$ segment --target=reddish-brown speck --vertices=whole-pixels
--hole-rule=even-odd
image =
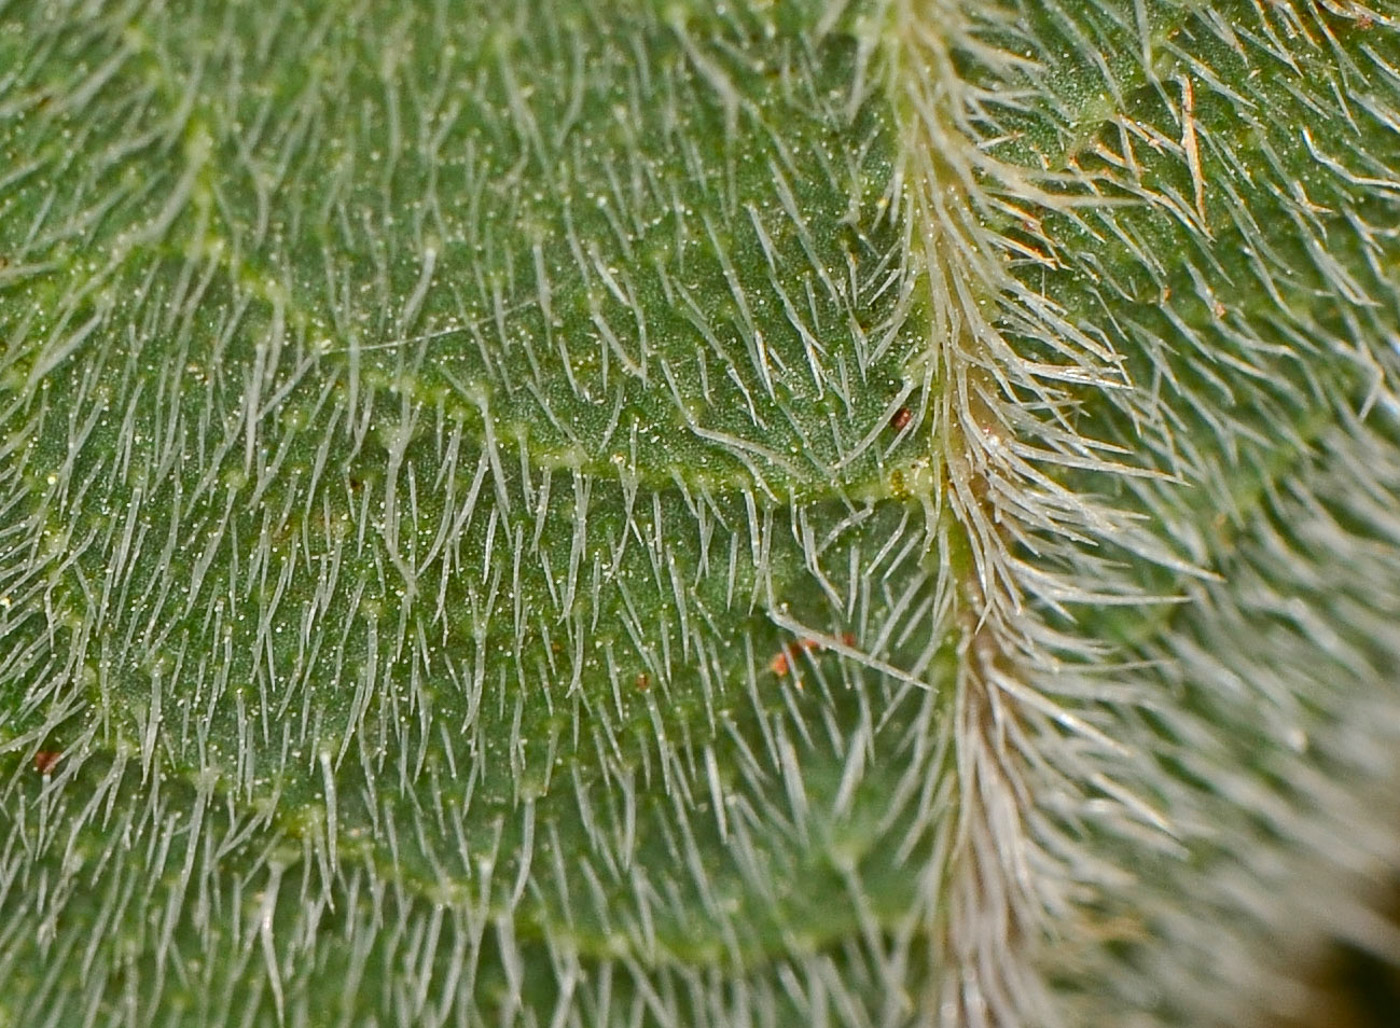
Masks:
[[[36,770],[40,773],[45,775],[49,774],[62,755],[60,751],[45,751],[37,751],[34,757],[34,765]]]
[[[895,431],[899,431],[905,428],[911,420],[912,415],[908,408],[904,407],[900,407],[891,417],[890,424]]]

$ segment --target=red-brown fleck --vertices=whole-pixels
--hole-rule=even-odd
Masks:
[[[808,637],[790,640],[770,661],[769,668],[774,674],[780,677],[787,675],[792,669],[793,663],[802,652],[824,651],[829,648],[817,639]],[[845,646],[854,646],[856,641],[854,634],[847,631],[840,636],[840,642]]]
[[[60,751],[51,751],[43,750],[36,753],[33,760],[35,768],[41,774],[48,775],[61,757],[62,755]]]
[[[639,691],[646,692],[649,688],[650,681],[648,674],[644,672],[638,674],[635,679],[635,688]]]
[[[899,431],[905,428],[911,420],[912,415],[907,407],[899,407],[891,417],[890,424],[895,431]]]

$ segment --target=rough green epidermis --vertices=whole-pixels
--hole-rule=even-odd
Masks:
[[[664,483],[679,466],[694,480],[756,479],[772,497],[828,488],[835,465],[846,482],[877,473],[876,450],[845,460],[887,413],[912,347],[888,263],[899,236],[883,210],[890,184],[890,127],[877,102],[851,102],[856,45],[848,35],[781,34],[756,16],[720,20],[623,4],[606,15],[565,4],[511,11],[406,9],[392,16],[349,16],[337,7],[269,15],[254,5],[232,5],[193,17],[91,30],[81,57],[14,92],[18,104],[37,105],[75,79],[111,78],[90,87],[112,137],[72,152],[74,122],[93,132],[93,107],[56,99],[24,117],[20,150],[74,163],[62,188],[37,173],[12,198],[15,211],[35,212],[52,191],[56,208],[43,213],[40,241],[115,203],[120,211],[67,244],[121,260],[130,246],[172,247],[190,257],[214,250],[246,294],[280,304],[328,356],[320,371],[344,378],[357,406],[374,382],[406,375],[465,393],[457,401],[487,410],[503,435],[529,428],[539,459],[598,466],[625,458],[635,430],[642,473]],[[13,218],[10,248],[35,251],[24,218]],[[235,361],[261,342],[251,330],[229,340]]]
[[[1360,411],[1395,372],[1392,346],[1400,252],[1394,233],[1400,149],[1394,129],[1400,49],[1395,32],[1373,21],[1319,7],[1303,16],[1291,7],[1261,13],[1248,5],[1148,5],[1153,76],[1141,71],[1142,36],[1127,4],[1101,9],[1054,31],[1048,9],[1034,8],[1038,51],[1059,56],[1051,72],[1122,97],[1106,107],[1032,105],[1004,112],[1005,155],[1089,172],[1110,204],[1049,215],[1040,226],[1006,226],[1046,259],[1022,261],[1017,274],[1120,354],[1130,379],[1147,398],[1130,412],[1110,392],[1086,396],[1075,425],[1086,434],[1123,443],[1158,468],[1191,483],[1190,489],[1080,473],[1069,477],[1078,488],[1144,507],[1192,560],[1209,562],[1219,528],[1238,523],[1341,411]],[[1169,594],[1175,572],[1139,564],[1134,573]],[[1122,614],[1085,612],[1135,636]],[[1187,152],[1186,110],[1189,103],[1198,163]],[[1102,73],[1138,62],[1135,74]],[[1023,337],[1022,347],[1034,354],[1042,344]]]
[[[560,998],[567,953],[594,962],[582,1016],[603,1024],[602,996],[655,1007],[714,988],[742,1008],[816,1015],[795,996],[842,988],[889,1021],[904,999],[860,948],[903,937],[901,989],[920,974],[907,934],[942,796],[938,695],[903,686],[824,644],[793,647],[792,622],[935,683],[948,679],[932,606],[926,513],[890,499],[892,472],[918,456],[921,434],[888,429],[922,325],[904,297],[892,193],[895,129],[857,40],[863,6],[826,25],[820,5],[540,4],[515,5],[0,5],[0,741],[4,771],[0,893],[0,1006],[38,1024],[85,1008],[224,1023],[246,993],[256,1017],[403,1019],[458,1002],[497,1024],[521,973],[542,1021]],[[1111,204],[991,226],[1046,254],[1012,265],[1021,282],[1120,352],[1153,417],[1087,390],[1075,423],[1204,488],[1126,485],[1112,474],[1061,474],[1061,481],[1141,507],[1194,560],[1234,546],[1216,517],[1245,517],[1350,398],[1363,399],[1394,324],[1395,30],[1285,4],[1025,4],[1012,31],[983,38],[1044,65],[1030,80],[992,74],[982,110],[988,153],[1037,170],[1094,172]],[[1164,621],[1121,608],[1084,612],[1075,630],[1138,642]],[[1183,149],[1184,78],[1191,83],[1201,179]],[[1166,594],[1178,580],[1137,563],[1128,572]],[[35,751],[63,751],[50,782],[33,770]],[[1192,223],[1200,181],[1209,235]]]
[[[1074,105],[1006,113],[1004,154],[1045,156],[1051,168],[1074,167],[1100,177],[1100,192],[1121,205],[1065,212],[1014,232],[1047,255],[1046,263],[1022,262],[1017,274],[1115,347],[1146,402],[1129,409],[1109,395],[1087,396],[1074,424],[1088,435],[1120,442],[1140,460],[1186,482],[1151,483],[1095,474],[1066,476],[1072,486],[1146,512],[1155,534],[1221,578],[1195,584],[1174,569],[1133,561],[1127,573],[1155,595],[1187,598],[1149,611],[1087,606],[1075,614],[1075,630],[1156,662],[1140,745],[1166,774],[1144,794],[1184,824],[1197,817],[1211,828],[1154,899],[1134,890],[1124,960],[1123,994],[1173,973],[1171,951],[1184,943],[1203,966],[1219,959],[1189,925],[1257,922],[1230,912],[1220,895],[1246,880],[1256,884],[1308,848],[1303,832],[1331,840],[1352,831],[1311,829],[1308,788],[1316,769],[1360,789],[1349,743],[1329,751],[1326,739],[1363,697],[1382,695],[1394,677],[1392,470],[1395,430],[1392,409],[1400,256],[1396,241],[1400,46],[1393,26],[1336,5],[1219,4],[1165,6],[1175,21],[1154,35],[1154,75],[1119,78],[1122,100],[1097,111]],[[1133,4],[1076,11],[1076,25],[1116,19],[1123,32],[1097,37],[1105,65],[1116,69],[1141,43],[1132,26]],[[1097,65],[1067,32],[1050,33],[1035,23],[1040,52],[1057,55],[1054,75],[1105,83]],[[1196,992],[1163,990],[1153,1004],[1162,1023],[1200,1023]],[[1187,87],[1200,163],[1197,180],[1185,146]],[[1220,907],[1183,917],[1180,909],[1199,900]],[[1208,235],[1197,225],[1199,185]],[[1198,965],[1192,983],[1216,973]]]
[[[21,805],[52,804],[52,822],[6,829],[55,846],[25,877],[58,876],[40,904],[68,930],[116,920],[117,949],[94,958],[108,968],[141,953],[130,980],[160,980],[168,941],[212,964],[235,945],[183,891],[197,861],[202,889],[276,891],[267,875],[330,883],[333,861],[433,903],[479,901],[520,936],[594,956],[753,967],[794,946],[812,950],[907,915],[920,864],[903,857],[933,822],[899,815],[924,781],[932,702],[779,625],[776,614],[921,674],[935,657],[923,515],[882,496],[886,464],[918,452],[885,427],[919,336],[897,282],[897,229],[889,214],[892,132],[877,95],[850,100],[858,48],[842,25],[818,39],[800,16],[544,4],[520,7],[267,9],[244,3],[155,12],[5,10],[0,60],[0,149],[16,161],[0,199],[4,550],[0,562],[0,737]],[[162,884],[149,900],[165,936],[123,901],[87,896],[74,884],[108,866],[113,818],[137,832],[194,808],[208,817],[133,865]],[[30,756],[63,752],[57,788],[38,796]],[[227,837],[248,838],[212,870],[201,850],[219,818]],[[856,881],[860,902],[838,917],[821,898]],[[860,747],[889,749],[877,768],[846,782]],[[20,961],[8,970],[32,997],[44,972]]]

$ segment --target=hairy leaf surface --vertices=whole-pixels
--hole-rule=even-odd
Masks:
[[[1380,949],[1393,944],[1363,885],[1400,856],[1391,802],[1400,659],[1400,453],[1395,388],[1400,236],[1400,36],[1388,3],[807,2],[133,3],[0,3],[0,936],[0,1021],[50,1024],[1194,1024],[1307,1005],[1287,963],[1331,933]]]

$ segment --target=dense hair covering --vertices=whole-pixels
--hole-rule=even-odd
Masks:
[[[228,1026],[1164,1028],[1305,1017],[1315,999],[1299,969],[1331,938],[1384,957],[1400,949],[1373,891],[1400,861],[1400,7],[1389,0],[405,0],[0,0],[0,1023],[42,1026]]]

